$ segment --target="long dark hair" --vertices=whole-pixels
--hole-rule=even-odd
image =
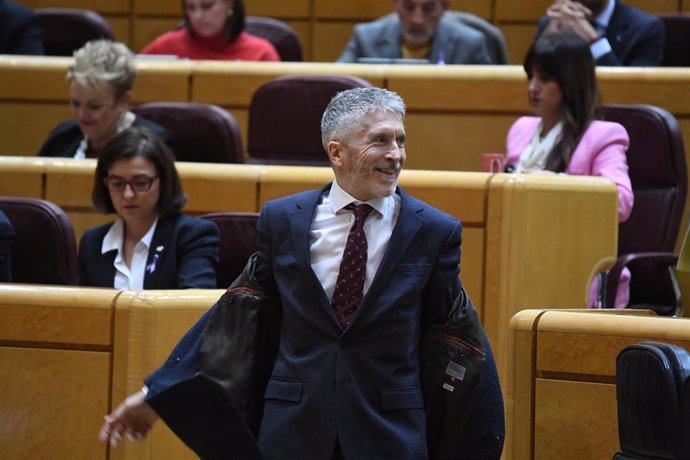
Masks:
[[[244,31],[245,25],[245,14],[243,0],[235,0],[233,10],[233,14],[226,19],[225,27],[226,31],[226,42],[230,42],[234,40]],[[187,17],[185,5],[185,0],[182,0],[181,2],[184,19],[183,27],[187,29],[188,33],[193,34],[193,30]]]
[[[562,99],[560,110],[563,126],[561,139],[555,144],[546,162],[546,169],[558,172],[565,170],[580,139],[592,120],[596,119],[596,110],[598,99],[598,92],[595,71],[595,63],[588,44],[584,39],[572,32],[561,32],[544,35],[534,42],[528,51],[523,64],[526,73],[531,76],[534,69],[551,77],[558,85],[562,93]]]

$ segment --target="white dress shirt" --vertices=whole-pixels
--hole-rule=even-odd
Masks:
[[[131,261],[130,267],[127,266],[124,259],[123,245],[124,239],[124,224],[122,219],[118,219],[111,227],[104,237],[101,250],[103,254],[113,250],[117,250],[117,254],[114,260],[115,274],[113,287],[120,289],[143,289],[144,278],[150,245],[157,223],[157,218],[148,231],[135,246]]]
[[[349,231],[355,220],[354,213],[343,208],[351,203],[361,203],[342,189],[334,179],[330,192],[322,196],[310,228],[310,249],[311,265],[329,299],[332,299]],[[370,286],[383,257],[400,212],[400,197],[396,193],[389,196],[365,201],[374,209],[364,223],[364,231],[367,237],[367,264],[364,288],[365,295]]]

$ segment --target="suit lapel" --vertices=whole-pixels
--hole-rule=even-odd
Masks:
[[[386,286],[400,262],[407,249],[423,226],[423,220],[419,215],[422,209],[421,207],[415,205],[404,192],[399,187],[397,191],[401,199],[399,216],[380,265],[370,287],[365,296],[353,319],[353,323],[358,319]]]
[[[310,250],[310,229],[316,207],[320,198],[321,194],[330,189],[330,184],[322,189],[313,191],[307,194],[299,200],[295,202],[294,208],[290,211],[288,216],[294,251],[294,256],[302,274],[312,286],[312,292],[319,292],[323,293],[322,298],[326,298],[325,293],[319,281],[311,267]]]
[[[619,47],[623,42],[623,38],[628,32],[630,24],[630,16],[627,10],[621,2],[617,0],[609,23],[606,32],[606,37],[614,50],[616,54],[620,54]]]
[[[391,18],[383,29],[383,33],[377,37],[377,53],[379,57],[392,58],[398,58],[402,57],[402,31],[399,19],[396,13],[392,13]]]
[[[149,289],[160,288],[159,277],[164,263],[169,252],[169,244],[172,240],[175,227],[176,218],[165,218],[158,221],[149,249],[144,277],[144,281],[143,285],[144,289]]]

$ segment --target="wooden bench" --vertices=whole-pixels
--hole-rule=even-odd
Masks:
[[[615,368],[616,356],[625,346],[644,340],[654,340],[673,343],[690,349],[690,320],[685,318],[654,317],[652,312],[641,310],[611,310],[571,311],[523,310],[515,315],[510,322],[509,341],[509,371],[502,383],[506,401],[507,435],[504,459],[598,458],[603,459],[611,458],[618,448],[617,411],[615,381]]]

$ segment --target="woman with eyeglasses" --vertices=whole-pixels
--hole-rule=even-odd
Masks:
[[[218,259],[219,231],[214,223],[188,216],[180,212],[186,202],[172,154],[160,138],[145,128],[133,127],[121,131],[106,145],[98,159],[94,177],[92,200],[96,208],[105,213],[116,213],[119,217],[116,221],[87,230],[82,237],[79,248],[79,265],[80,285],[87,286],[114,287],[120,289],[157,289],[216,288],[216,271]]]

